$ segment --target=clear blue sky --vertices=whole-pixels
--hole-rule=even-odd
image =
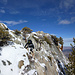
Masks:
[[[69,46],[70,43],[72,43],[72,38],[75,37],[75,0],[0,0],[0,22],[5,23],[9,28],[13,30],[16,29],[20,30],[24,27],[28,27],[32,29],[34,31],[44,31],[46,33],[53,34],[57,36],[57,37],[61,37],[60,36],[64,38],[64,46]]]

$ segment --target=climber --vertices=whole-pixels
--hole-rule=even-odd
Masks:
[[[31,55],[31,51],[33,53],[34,46],[31,40],[28,40],[28,41],[24,47],[24,48],[28,49],[26,48],[30,48],[30,51],[29,51]]]

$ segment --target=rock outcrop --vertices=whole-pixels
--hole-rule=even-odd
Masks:
[[[37,71],[39,75],[59,75],[57,74],[61,75],[59,74],[64,75],[65,75],[65,72],[61,71],[60,67],[60,65],[63,69],[65,68],[64,64],[65,66],[68,62],[68,60],[64,55],[61,50],[56,47],[52,40],[50,35],[46,33],[40,32],[36,32],[38,33],[31,33],[29,39],[31,39],[33,42],[35,49],[34,48],[35,59],[34,64]],[[52,44],[47,43],[47,42],[44,38],[45,35],[49,40],[51,43]],[[40,45],[40,40],[42,40],[41,47],[41,48],[39,51]],[[59,66],[58,60],[60,63],[60,64]],[[36,40],[37,38],[38,42]],[[38,52],[37,50],[38,48]]]

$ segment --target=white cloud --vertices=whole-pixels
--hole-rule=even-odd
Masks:
[[[65,38],[63,39],[64,41],[64,46],[70,46],[70,44],[73,44],[73,38]]]
[[[58,24],[70,24],[71,22],[67,20],[60,20]]]
[[[8,13],[12,14],[17,14],[21,12],[18,11],[13,11]]]
[[[3,0],[3,2],[7,3],[7,0]]]
[[[8,7],[8,12],[11,14],[16,14],[20,13],[17,9]]]
[[[42,21],[46,21],[46,19],[42,19]]]
[[[71,17],[71,22],[74,23],[75,21],[75,17]]]
[[[7,4],[8,0],[0,0],[0,2],[4,4],[5,6]]]
[[[64,42],[73,42],[73,38],[64,38]]]
[[[50,35],[56,36],[56,34],[52,34]]]
[[[75,12],[70,12],[70,14],[75,14]]]
[[[64,24],[62,25],[69,24],[75,23],[75,17],[71,17],[71,19],[69,21],[65,19],[65,20],[58,19],[59,23],[57,24]]]
[[[63,8],[64,10],[64,7],[66,11],[67,10],[73,7],[74,7],[75,3],[75,0],[61,0],[60,5],[59,3],[59,7],[62,9]]]
[[[8,25],[15,25],[27,22],[29,21],[24,20],[20,20],[18,21],[0,21],[2,23],[4,23]]]
[[[1,13],[5,13],[5,10],[1,9],[0,12]]]

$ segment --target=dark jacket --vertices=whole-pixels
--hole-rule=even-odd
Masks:
[[[24,47],[24,48],[28,49],[26,48],[33,48],[34,50],[34,46],[31,40],[28,40],[28,41]]]

